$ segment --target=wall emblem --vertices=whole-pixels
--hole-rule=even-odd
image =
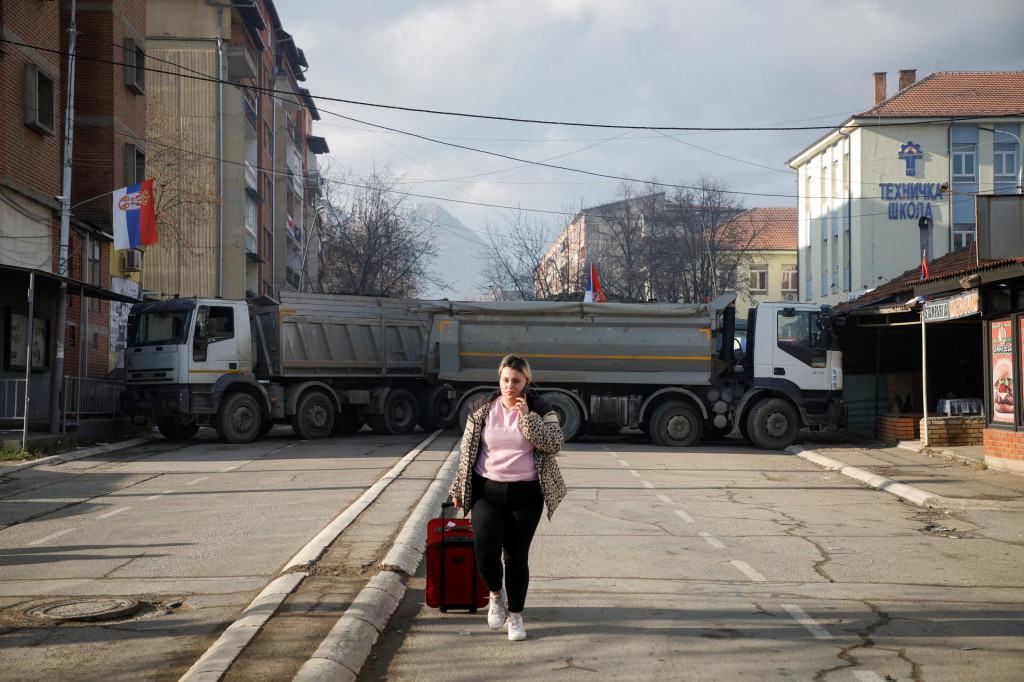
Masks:
[[[906,162],[906,176],[916,176],[916,160],[923,159],[923,154],[920,145],[914,143],[908,140],[907,144],[902,144],[898,157]]]

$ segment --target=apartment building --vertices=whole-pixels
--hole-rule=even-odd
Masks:
[[[162,72],[151,74],[151,100],[158,115],[150,115],[149,136],[180,157],[151,174],[181,200],[167,207],[166,215],[157,215],[161,242],[145,252],[141,276],[144,289],[158,296],[191,295],[237,298],[258,294],[276,295],[283,290],[311,290],[319,277],[319,232],[316,209],[320,188],[315,156],[328,152],[325,140],[312,135],[312,122],[320,118],[309,92],[301,87],[308,64],[302,51],[284,29],[273,1],[257,0],[250,5],[205,3],[199,0],[149,0],[148,39],[151,61],[159,60]]]
[[[1012,193],[1021,191],[1021,124],[1024,120],[1024,72],[935,72],[917,81],[915,70],[901,70],[897,93],[887,97],[886,72],[874,73],[874,106],[849,118],[788,161],[798,173],[800,299],[830,303],[845,302],[897,276],[925,259],[931,260],[968,245],[977,238],[973,196],[980,193]]]
[[[720,261],[732,270],[726,277],[728,289],[737,293],[736,309],[744,311],[764,301],[798,300],[799,278],[797,256],[797,210],[792,207],[759,207],[743,212],[721,226],[723,251],[731,252]]]

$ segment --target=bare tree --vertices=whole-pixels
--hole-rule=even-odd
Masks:
[[[587,228],[588,255],[597,268],[604,293],[608,299],[623,302],[641,302],[657,296],[656,286],[651,269],[653,257],[652,250],[656,242],[655,237],[662,228],[665,218],[665,194],[649,190],[645,193],[634,182],[623,182],[618,189],[618,201],[593,209]]]
[[[324,261],[323,290],[340,293],[402,297],[414,297],[428,281],[443,287],[430,273],[430,264],[437,255],[437,225],[420,216],[407,204],[405,196],[393,191],[398,180],[387,167],[381,171],[375,168],[368,177],[359,182],[345,184],[327,181],[332,188],[326,197],[323,248]]]
[[[483,226],[488,245],[481,248],[478,286],[484,294],[496,300],[521,300],[550,299],[582,296],[580,278],[581,265],[577,249],[575,258],[570,257],[571,240],[565,242],[565,233],[555,241],[556,246],[552,246],[558,227],[551,221],[532,219],[521,211],[506,219],[505,229],[487,220]]]

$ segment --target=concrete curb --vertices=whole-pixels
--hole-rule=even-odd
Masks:
[[[309,574],[299,572],[280,576],[268,585],[181,678],[179,682],[215,682],[220,679],[231,664],[283,602]]]
[[[41,465],[57,465],[91,456],[119,450],[143,444],[151,440],[155,440],[154,436],[147,435],[140,437],[106,445],[78,449],[68,452],[36,459],[28,460],[14,464],[0,466],[0,476]]]
[[[459,448],[452,450],[431,486],[421,500],[401,531],[392,549],[382,562],[382,566],[395,568],[385,568],[370,580],[322,642],[314,654],[302,667],[294,678],[293,682],[354,682],[376,642],[405,593],[407,577],[415,572],[424,551],[423,527],[445,497],[457,465]]]
[[[973,510],[992,511],[1024,511],[1024,499],[1004,500],[989,500],[973,498],[950,498],[934,494],[918,488],[897,482],[825,456],[811,450],[805,450],[798,446],[792,446],[784,450],[825,468],[836,471],[848,477],[862,482],[873,488],[893,494],[908,502],[921,506],[944,508],[963,511]]]
[[[425,552],[424,531],[428,521],[436,515],[446,498],[458,464],[458,448],[454,448],[438,473],[437,477],[399,533],[392,548],[381,562],[382,570],[399,572],[409,576],[414,575]]]
[[[405,456],[386,474],[379,479],[306,545],[289,563],[281,573],[308,567],[318,560],[327,548],[369,505],[373,503],[383,490],[401,475],[409,464],[432,442],[441,434],[443,430],[436,430]]]

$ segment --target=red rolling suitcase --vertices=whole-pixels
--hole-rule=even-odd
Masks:
[[[426,573],[426,604],[444,613],[451,609],[465,609],[473,613],[488,603],[489,592],[476,567],[472,525],[468,519],[445,518],[445,510],[454,506],[451,502],[444,502],[440,518],[431,519],[428,523],[426,543],[427,568]]]

